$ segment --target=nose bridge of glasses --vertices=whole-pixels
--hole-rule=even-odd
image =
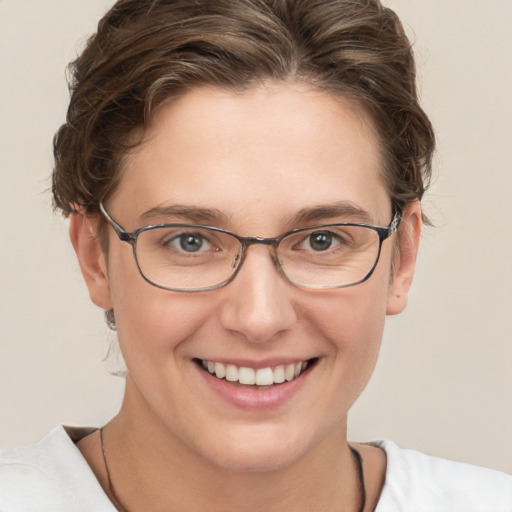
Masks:
[[[277,238],[254,237],[242,237],[241,240],[243,245],[246,247],[253,245],[259,244],[272,246],[276,246],[279,239]]]
[[[276,251],[280,238],[251,237],[238,237],[241,243],[242,247],[242,255],[238,255],[233,265],[233,267],[237,266],[238,268],[242,265],[246,258],[247,254],[247,249],[252,245],[264,245],[272,247],[271,258],[273,262],[276,267],[280,267],[279,263],[277,258]]]
[[[242,237],[241,240],[242,241],[244,256],[249,246],[254,245],[264,245],[269,246],[273,248],[271,255],[271,257],[275,265],[278,266],[277,253],[276,255],[278,245],[280,241],[280,238],[251,237]]]

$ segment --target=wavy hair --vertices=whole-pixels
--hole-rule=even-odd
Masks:
[[[377,0],[119,0],[100,21],[96,33],[89,40],[83,52],[69,67],[71,98],[66,120],[54,137],[55,164],[52,181],[54,206],[66,215],[82,204],[89,213],[97,212],[99,202],[113,191],[120,178],[120,163],[124,153],[140,141],[132,136],[148,125],[156,109],[173,98],[199,85],[210,85],[242,91],[265,80],[305,82],[323,90],[356,100],[371,115],[376,127],[384,157],[382,173],[394,208],[400,210],[416,199],[420,200],[429,183],[435,141],[431,123],[418,102],[415,66],[411,45],[396,14]]]

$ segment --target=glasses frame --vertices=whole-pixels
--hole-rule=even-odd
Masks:
[[[128,233],[121,225],[112,218],[100,200],[98,209],[115,231],[120,241],[125,242],[131,245],[137,267],[144,280],[155,287],[171,291],[190,293],[214,290],[221,288],[233,281],[243,265],[248,247],[257,243],[273,247],[272,259],[279,273],[289,282],[299,287],[308,289],[321,290],[345,288],[359,284],[369,279],[373,273],[379,261],[383,242],[397,231],[402,219],[401,213],[396,212],[388,226],[378,226],[362,223],[337,223],[308,226],[291,230],[277,237],[272,238],[258,237],[242,237],[228,230],[219,227],[195,224],[177,223],[161,223],[144,226]],[[217,285],[206,287],[187,289],[164,286],[153,281],[145,275],[138,261],[136,247],[139,235],[143,232],[166,227],[186,227],[211,230],[229,235],[237,239],[241,245],[241,252],[237,266],[230,277]],[[367,274],[358,281],[342,285],[322,286],[308,285],[294,281],[285,273],[277,256],[277,249],[282,240],[291,235],[313,229],[327,228],[336,226],[350,226],[367,228],[376,232],[379,238],[379,247],[375,262]]]

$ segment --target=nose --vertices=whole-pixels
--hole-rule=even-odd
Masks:
[[[297,319],[292,296],[295,291],[293,285],[280,275],[271,256],[271,248],[262,244],[249,247],[242,267],[233,281],[224,288],[225,298],[222,305],[221,316],[221,323],[225,329],[243,336],[247,340],[254,343],[268,341],[290,329]]]

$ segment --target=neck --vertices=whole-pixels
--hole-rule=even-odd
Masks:
[[[363,498],[357,465],[346,440],[346,421],[338,425],[319,442],[291,463],[276,468],[248,471],[238,471],[221,467],[213,463],[179,440],[147,411],[142,415],[140,408],[132,408],[130,397],[126,397],[119,415],[105,427],[104,436],[105,446],[113,487],[122,505],[130,512],[146,509],[145,504],[152,502],[154,510],[178,510],[201,511],[221,508],[225,512],[254,511],[264,510],[269,512],[286,510],[303,511],[313,510],[359,512]],[[138,411],[136,416],[131,414],[131,410]]]

